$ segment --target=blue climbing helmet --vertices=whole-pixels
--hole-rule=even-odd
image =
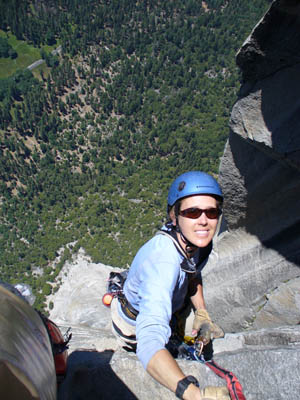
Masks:
[[[189,171],[181,175],[174,180],[169,190],[168,197],[168,203],[167,212],[169,212],[171,207],[175,204],[177,200],[181,199],[188,196],[200,194],[204,194],[217,196],[223,202],[223,195],[220,187],[217,181],[210,175],[206,173],[199,171]]]

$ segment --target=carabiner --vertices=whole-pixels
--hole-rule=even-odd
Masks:
[[[194,345],[194,347],[198,358],[199,356],[199,359],[201,355],[203,350],[204,344],[202,340],[200,340],[196,339]]]

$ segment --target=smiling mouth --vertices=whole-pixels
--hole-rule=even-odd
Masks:
[[[206,230],[204,231],[195,231],[195,233],[199,236],[207,236],[209,232],[210,231]]]

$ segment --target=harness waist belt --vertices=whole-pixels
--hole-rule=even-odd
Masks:
[[[119,303],[120,301],[122,311],[129,319],[136,320],[136,318],[139,312],[131,305],[124,295],[125,294],[122,294],[118,296]]]

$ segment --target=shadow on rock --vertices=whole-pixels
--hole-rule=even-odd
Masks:
[[[243,227],[248,232],[257,237],[264,246],[277,252],[294,265],[300,266],[299,239],[300,220],[299,214],[290,211],[300,209],[300,152],[299,115],[300,101],[299,97],[300,83],[299,75],[300,71],[300,5],[299,1],[283,0],[272,1],[270,9],[253,31],[238,53],[237,59],[244,81],[239,98],[232,110],[230,126],[232,131],[229,138],[229,147],[231,151],[234,165],[226,165],[232,184],[231,189],[229,180],[225,183],[225,199],[231,199],[231,207],[228,226],[231,231]],[[226,171],[220,171],[223,176]]]
[[[136,396],[130,391],[123,381],[118,378],[112,369],[109,363],[114,352],[112,350],[108,350],[101,352],[85,350],[76,350],[69,356],[68,363],[68,369],[66,378],[59,388],[58,395],[58,400],[93,400],[110,399],[137,400]]]

